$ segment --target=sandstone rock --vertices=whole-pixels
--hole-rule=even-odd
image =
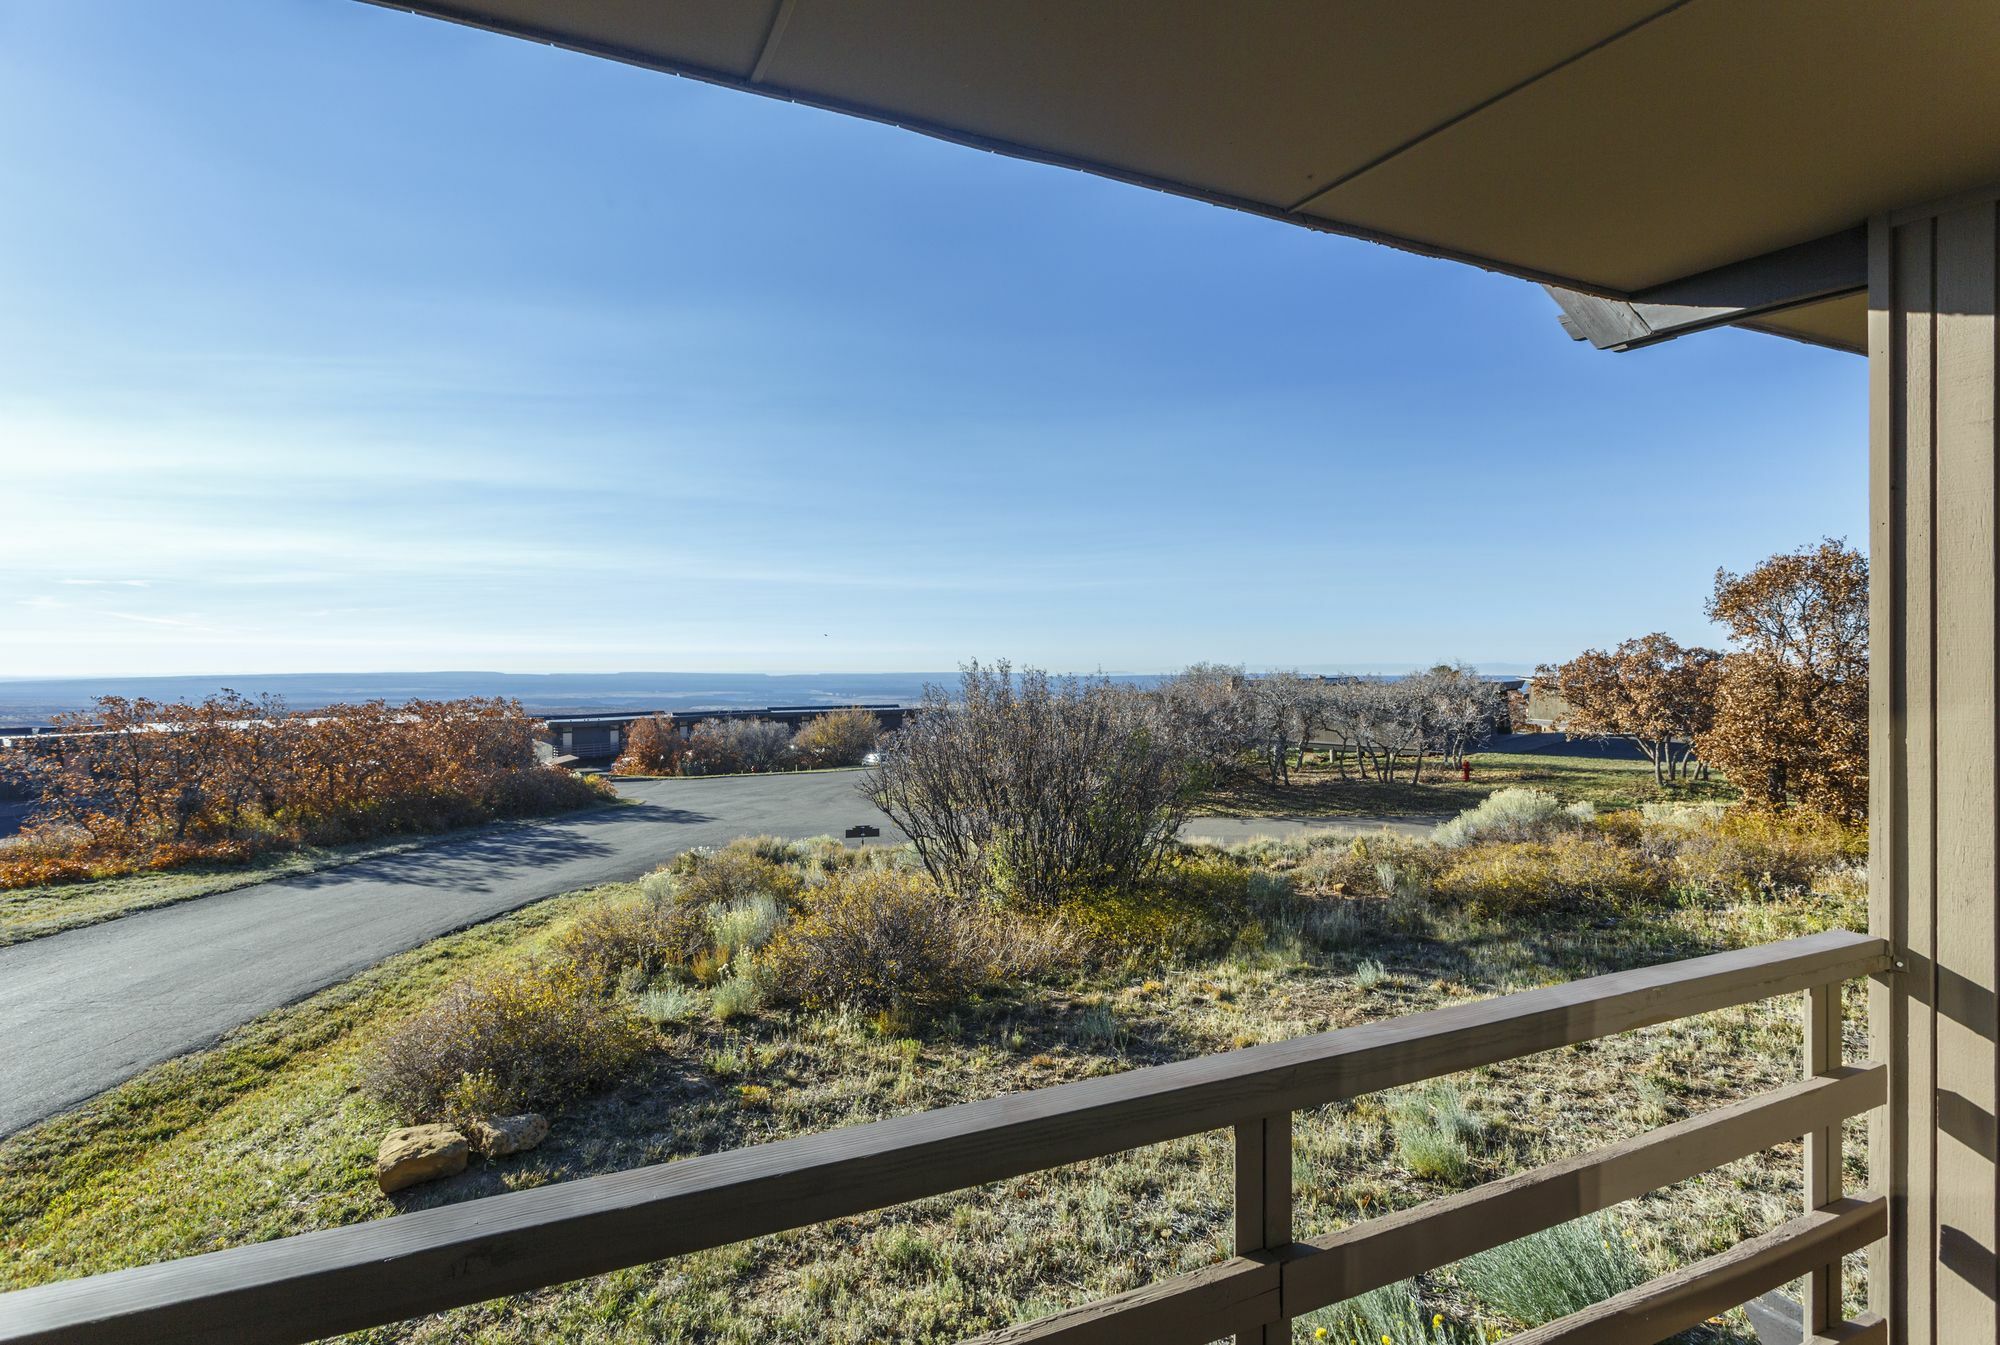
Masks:
[[[458,1130],[442,1125],[421,1125],[392,1131],[381,1141],[376,1162],[376,1176],[382,1192],[391,1193],[422,1182],[456,1174],[466,1169],[469,1153],[468,1140]]]
[[[468,1128],[473,1147],[488,1157],[506,1156],[534,1148],[545,1139],[549,1131],[549,1124],[545,1116],[537,1112],[511,1116],[484,1118],[473,1122]]]

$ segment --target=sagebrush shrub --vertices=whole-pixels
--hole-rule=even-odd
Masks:
[[[1534,1327],[1581,1310],[1645,1282],[1650,1277],[1644,1260],[1623,1227],[1609,1215],[1592,1215],[1539,1232],[1460,1262],[1457,1276],[1480,1300],[1526,1327]]]
[[[1482,841],[1518,841],[1543,839],[1558,831],[1575,825],[1579,820],[1553,793],[1528,787],[1510,787],[1495,791],[1473,808],[1438,826],[1431,835],[1434,842],[1443,847],[1459,847]]]
[[[683,905],[702,907],[735,905],[759,897],[769,898],[784,906],[796,898],[803,886],[801,875],[781,861],[791,859],[790,843],[767,837],[756,837],[735,841],[714,851],[689,851],[677,857],[668,867],[675,880],[675,898]]]
[[[746,955],[738,959],[727,978],[717,984],[711,996],[711,1010],[718,1021],[727,1022],[754,1012],[764,1001],[764,991],[762,979]]]
[[[650,1032],[629,1006],[602,993],[593,982],[568,963],[531,964],[462,980],[386,1036],[363,1072],[366,1089],[406,1121],[463,1120],[474,1114],[510,1113],[549,1108],[613,1080],[650,1044]]]
[[[583,908],[552,940],[555,952],[583,973],[605,984],[614,983],[630,970],[648,974],[661,968],[663,960],[654,922],[653,902],[644,899],[600,902]]]
[[[876,870],[836,875],[809,895],[798,914],[766,945],[761,960],[772,995],[814,1008],[845,1007],[900,1016],[948,1007],[995,980],[1028,970],[1008,964],[1020,947],[1003,933],[1006,917],[988,902],[953,898],[923,875]]]
[[[707,914],[711,941],[717,954],[725,960],[731,960],[742,954],[754,951],[768,941],[783,918],[783,913],[776,899],[766,894],[758,893],[737,902],[710,907]]]
[[[683,1022],[695,1016],[703,1007],[704,1001],[701,993],[678,983],[669,982],[656,988],[644,991],[637,996],[635,1007],[642,1017],[657,1025],[663,1026]]]
[[[1297,1325],[1304,1338],[1332,1345],[1421,1345],[1486,1345],[1487,1336],[1476,1327],[1425,1302],[1415,1280],[1407,1280],[1378,1288],[1299,1319]]]
[[[1475,1150],[1486,1132],[1486,1121],[1467,1106],[1458,1090],[1448,1083],[1434,1083],[1398,1096],[1391,1105],[1391,1118],[1398,1160],[1413,1176],[1454,1185],[1462,1184],[1472,1172]]]

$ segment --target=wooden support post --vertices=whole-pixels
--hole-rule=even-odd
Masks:
[[[1803,1072],[1807,1078],[1825,1076],[1843,1063],[1841,984],[1816,986],[1806,993]],[[1842,1125],[1838,1120],[1804,1136],[1804,1211],[1809,1214],[1842,1197]],[[1806,1328],[1809,1335],[1827,1330],[1842,1321],[1842,1267],[1838,1260],[1814,1270],[1808,1277],[1804,1307]]]
[[[1236,1184],[1236,1253],[1240,1255],[1286,1247],[1293,1241],[1292,1118],[1289,1111],[1238,1123],[1235,1128]],[[1282,1316],[1279,1321],[1236,1336],[1237,1345],[1288,1345],[1291,1332],[1290,1316]]]
[[[1995,1107],[2000,1084],[2000,929],[1995,922],[2000,891],[2000,564],[2000,438],[1996,438],[1996,300],[2000,300],[2000,186],[1943,203],[1879,216],[1870,225],[1869,290],[1872,630],[1870,751],[1871,931],[1890,942],[1897,966],[1871,988],[1869,1013],[1874,1053],[1890,1065],[1889,1099],[1871,1137],[1870,1184],[1889,1199],[1889,1236],[1870,1261],[1871,1304],[1889,1323],[1893,1345],[1994,1345],[2000,1338]]]

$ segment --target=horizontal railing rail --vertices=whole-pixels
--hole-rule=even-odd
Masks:
[[[1890,948],[1881,938],[1832,932],[1496,997],[1356,1027],[702,1157],[518,1192],[0,1295],[0,1342],[194,1341],[305,1342],[1232,1126],[1238,1134],[1238,1259],[1092,1306],[1105,1334],[1074,1313],[1002,1333],[998,1339],[1132,1339],[1135,1323],[1161,1322],[1157,1340],[1207,1341],[1232,1332],[1267,1331],[1302,1312],[1454,1258],[1492,1226],[1518,1236],[1672,1181],[1686,1163],[1708,1159],[1683,1177],[1880,1104],[1881,1068],[1840,1069],[1671,1128],[1337,1234],[1325,1246],[1290,1241],[1290,1115],[1296,1111],[1638,1028],[1887,971]]]
[[[1843,1067],[1621,1142],[1292,1245],[1281,1253],[1244,1256],[979,1338],[973,1345],[1088,1345],[1134,1337],[1127,1324],[1142,1323],[1144,1339],[1157,1345],[1195,1345],[1342,1301],[1694,1176],[1882,1105],[1886,1092],[1886,1069],[1880,1064]],[[1815,1262],[1810,1254],[1799,1270],[1731,1299],[1726,1308],[1795,1277]],[[1692,1322],[1663,1328],[1652,1340],[1662,1339]]]

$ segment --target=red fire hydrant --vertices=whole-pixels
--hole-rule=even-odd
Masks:
[[[1461,778],[1463,782],[1469,782],[1471,778],[1471,771],[1472,769],[1469,757],[1462,758],[1461,765]]]

